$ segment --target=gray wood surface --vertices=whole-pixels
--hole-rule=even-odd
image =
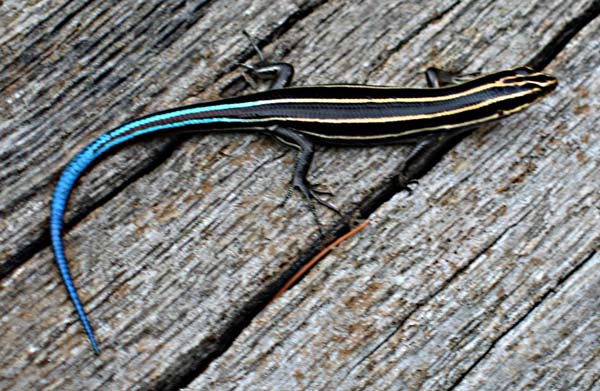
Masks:
[[[547,48],[593,4],[589,1],[519,2],[437,1],[424,8],[422,2],[218,1],[201,2],[153,2],[133,3],[38,1],[23,7],[15,1],[0,4],[0,157],[0,275],[0,389],[114,389],[265,390],[364,389],[457,390],[500,389],[583,390],[600,388],[599,248],[600,82],[600,23],[596,19],[574,36],[547,68],[560,79],[559,90],[535,107],[466,138],[423,178],[411,196],[404,192],[377,204],[409,150],[405,145],[374,148],[319,148],[311,176],[337,193],[334,202],[347,214],[371,208],[370,226],[327,257],[296,287],[260,312],[284,274],[324,245],[305,203],[297,194],[282,208],[295,154],[270,139],[254,135],[183,136],[142,141],[109,156],[81,180],[68,207],[67,255],[103,352],[94,356],[58,276],[47,240],[48,207],[53,185],[68,159],[100,133],[128,119],[164,108],[251,91],[235,62],[257,60],[240,32],[244,28],[257,37],[269,57],[295,64],[298,84],[337,82],[425,86],[421,71],[432,65],[469,72],[496,70],[526,63]],[[319,209],[325,231],[340,224],[334,214]]]

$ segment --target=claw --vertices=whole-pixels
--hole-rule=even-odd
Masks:
[[[334,197],[336,195],[330,190],[326,189],[322,189],[322,185],[320,184],[311,184],[311,188],[314,193],[322,195],[326,195]]]
[[[266,61],[264,55],[256,43],[254,37],[251,36],[246,30],[242,30],[242,32],[248,39],[251,45],[260,58],[260,63],[265,63]]]
[[[341,213],[334,205],[320,197],[319,194],[323,194],[325,193],[314,189],[312,185],[306,180],[299,177],[295,177],[293,183],[293,187],[300,190],[307,200],[312,204],[312,200],[315,200],[322,205],[333,211],[341,216]]]
[[[418,180],[416,179],[410,179],[408,180],[400,179],[400,191],[407,191],[409,195],[412,195],[413,191],[414,190],[410,187],[413,185],[418,185]]]
[[[327,201],[321,198],[315,190],[311,189],[309,193],[309,198],[311,198],[315,200],[324,206],[341,216],[341,212],[334,205]]]
[[[246,72],[242,73],[242,76],[251,88],[255,90],[259,88],[257,84],[251,75],[248,74],[251,73],[254,75],[256,74],[256,70],[253,66],[238,62],[237,64],[242,67],[246,68]]]

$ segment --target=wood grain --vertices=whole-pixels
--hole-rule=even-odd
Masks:
[[[47,244],[48,208],[52,190],[62,168],[81,148],[100,134],[131,118],[162,109],[201,100],[218,99],[224,83],[216,81],[251,55],[251,49],[240,31],[244,28],[258,34],[262,31],[271,32],[297,15],[308,11],[319,1],[277,2],[278,3],[239,1],[234,6],[212,1],[198,1],[193,4],[183,1],[130,3],[114,6],[119,2],[42,2],[20,16],[6,16],[6,34],[2,34],[0,58],[0,90],[5,97],[1,107],[0,155],[4,163],[0,168],[0,276],[6,274]],[[66,218],[68,225],[78,221],[130,183],[164,162],[177,144],[175,138],[166,138],[141,141],[105,160],[83,178],[78,191],[74,193]]]
[[[459,146],[422,180],[411,196],[400,193],[371,216],[371,224],[324,261],[307,279],[257,317],[225,354],[218,359],[186,389],[197,390],[335,389],[340,390],[596,390],[600,365],[599,293],[600,195],[598,188],[600,158],[599,115],[591,113],[598,107],[600,47],[597,37],[600,32],[598,19],[580,33],[547,70],[561,79],[560,89],[529,114],[526,123],[518,117],[505,121],[501,129],[489,134],[477,133]]]
[[[561,81],[561,90],[538,106],[497,126],[490,133],[477,132],[458,146],[416,188],[412,197],[402,192],[374,212],[372,225],[325,260],[306,280],[251,321],[284,271],[322,246],[312,217],[299,195],[281,208],[295,154],[271,140],[251,135],[190,136],[142,141],[111,155],[84,177],[69,205],[70,228],[65,240],[73,272],[103,350],[99,357],[93,356],[57,273],[47,241],[47,209],[53,185],[68,159],[97,135],[127,119],[163,108],[250,91],[235,63],[254,59],[240,31],[246,29],[258,37],[268,56],[295,64],[298,84],[338,82],[424,86],[421,71],[431,65],[466,71],[489,71],[525,63],[589,5],[589,1],[545,2],[524,6],[520,2],[438,1],[426,8],[419,1],[350,3],[333,1],[144,2],[139,4],[42,1],[21,9],[4,2],[0,48],[0,89],[7,98],[1,104],[0,167],[0,269],[5,275],[0,284],[0,389],[179,389],[320,389],[474,389],[489,376],[523,385],[530,378],[515,369],[541,371],[544,362],[522,365],[510,346],[527,346],[527,334],[543,335],[553,323],[564,327],[574,347],[563,349],[558,361],[574,365],[558,378],[574,374],[572,383],[554,389],[594,385],[598,350],[580,350],[592,357],[584,363],[576,344],[597,340],[597,328],[577,329],[576,317],[593,324],[598,238],[598,116],[597,22],[581,32],[550,66]],[[407,154],[408,147],[395,146],[359,149],[320,148],[311,175],[337,193],[334,202],[350,215],[388,184]],[[325,230],[338,223],[333,214],[319,210]],[[572,312],[565,311],[579,296],[591,298]],[[540,389],[552,377],[541,374],[531,382]],[[563,323],[552,317],[554,305],[568,315]],[[534,338],[543,353],[554,339]],[[502,372],[497,363],[507,358],[515,370]]]

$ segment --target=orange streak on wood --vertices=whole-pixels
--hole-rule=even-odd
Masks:
[[[325,248],[314,257],[308,262],[290,278],[280,290],[275,294],[271,300],[271,302],[279,297],[293,285],[297,281],[313,266],[333,249],[343,242],[357,233],[366,227],[369,223],[369,221],[365,221],[347,233],[337,239]]]

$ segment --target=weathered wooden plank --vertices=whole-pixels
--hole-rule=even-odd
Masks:
[[[6,26],[0,39],[0,91],[3,96],[0,107],[0,184],[0,277],[47,244],[47,218],[50,195],[61,169],[77,151],[99,134],[133,117],[161,109],[195,101],[219,98],[223,82],[212,85],[251,53],[251,48],[241,34],[243,27],[253,32],[272,31],[315,6],[320,0],[269,2],[240,1],[235,6],[212,1],[151,1],[140,3],[88,2],[82,0],[43,2],[24,10],[22,14],[0,13],[0,25]],[[164,161],[176,144],[174,138],[162,138],[139,143],[104,161],[83,178],[79,191],[75,193],[66,217],[69,222],[76,221],[128,183]]]
[[[371,225],[328,257],[299,285],[260,314],[227,351],[191,384],[188,390],[265,390],[269,389],[404,390],[585,390],[598,388],[600,361],[600,260],[597,251],[600,241],[600,173],[600,100],[600,20],[596,20],[583,30],[548,69],[562,81],[558,91],[525,116],[507,120],[495,133],[476,133],[463,142],[424,178],[411,196],[400,193],[373,215]]]
[[[599,348],[600,330],[600,256],[596,253],[570,276],[519,324],[497,343],[494,348],[458,386],[455,390],[496,390],[500,389],[567,390],[591,390],[597,387],[600,370]]]
[[[307,236],[316,234],[315,227],[303,204],[298,207],[279,210],[279,203],[286,190],[294,155],[272,142],[250,137],[239,140],[219,137],[193,141],[181,148],[168,164],[151,176],[142,178],[135,198],[128,191],[111,201],[111,208],[98,210],[76,238],[67,238],[68,255],[73,261],[74,274],[85,302],[91,287],[98,301],[87,304],[90,310],[102,303],[118,311],[107,314],[104,325],[92,315],[105,351],[101,359],[87,358],[103,369],[103,375],[81,379],[69,375],[75,362],[89,368],[89,362],[75,356],[89,353],[84,337],[72,345],[56,339],[67,325],[79,330],[77,320],[64,317],[72,310],[52,264],[49,250],[37,256],[23,269],[17,271],[3,281],[6,295],[2,297],[6,339],[11,341],[3,355],[3,376],[7,387],[43,386],[48,388],[79,387],[87,388],[104,387],[102,377],[112,377],[111,386],[117,389],[129,388],[133,382],[142,387],[179,377],[219,348],[224,332],[248,303],[248,297],[293,260]],[[154,326],[129,329],[130,334],[119,338],[119,333],[133,323],[141,326],[140,317],[148,320],[152,305],[140,303],[156,290],[163,290],[161,298],[155,297],[162,311],[155,307]],[[179,282],[182,276],[172,271],[183,268],[182,264],[188,264],[184,269],[202,273],[197,281]],[[171,319],[180,318],[179,324],[183,325],[187,316],[198,324],[181,335]],[[383,156],[370,158],[392,172],[403,154],[401,148],[395,161],[386,162]],[[116,342],[124,358],[119,361],[108,359],[110,340]],[[218,247],[203,248],[186,242],[191,235],[208,242],[215,241]],[[142,270],[158,266],[161,271],[150,285],[141,285],[148,276]],[[125,257],[108,249],[117,239],[129,249]],[[141,296],[126,296],[138,303],[134,306],[126,299],[119,302],[115,299],[140,288],[145,290]],[[230,297],[231,280],[242,285],[248,280],[252,283]],[[112,338],[104,338],[101,330],[117,319],[122,326],[110,326]],[[426,24],[436,9],[424,11],[417,19]],[[43,378],[35,374],[39,364],[27,365],[30,360],[49,365],[40,365],[47,374]],[[188,286],[199,286],[188,300],[180,294]],[[289,232],[309,226],[305,237],[292,237]],[[221,304],[219,295],[239,303],[236,307]],[[300,213],[307,214],[293,226],[286,220]],[[201,301],[222,314],[210,315],[210,309],[197,307]],[[164,342],[153,341],[156,336],[171,346],[157,354]],[[171,266],[161,261],[160,251],[173,262]],[[177,297],[188,306],[168,304]],[[132,237],[125,234],[137,225],[138,233]],[[420,28],[417,24],[409,24],[405,33]],[[285,151],[287,165],[276,161]],[[137,241],[150,245],[145,250],[135,246]],[[72,361],[62,359],[69,350],[73,352]],[[41,347],[53,340],[56,345],[48,350]],[[78,242],[81,246],[78,254],[70,248]],[[32,324],[32,313],[40,317],[38,324]],[[124,293],[103,289],[109,284]],[[223,280],[227,269],[236,276]],[[37,311],[31,308],[32,301],[41,304]],[[215,295],[211,300],[202,297],[211,291]],[[148,346],[146,353],[139,353],[139,346]],[[271,260],[275,265],[267,269],[265,260]],[[62,357],[54,347],[63,345]],[[26,284],[14,279],[22,277],[29,280]],[[345,9],[340,3],[331,12]],[[222,194],[233,195],[225,203]],[[136,314],[128,313],[126,306],[136,310]],[[187,215],[189,219],[176,219],[177,215]],[[124,169],[113,165],[108,171]],[[84,184],[76,193],[87,191]],[[86,275],[92,279],[81,278],[81,269]],[[42,338],[31,346],[36,335]],[[287,245],[280,238],[290,237]],[[145,369],[137,369],[143,360]],[[22,364],[34,372],[22,370]],[[368,151],[361,151],[362,156],[369,156]],[[216,16],[210,24],[219,23]],[[180,308],[176,314],[169,308]],[[107,243],[105,233],[112,237]],[[44,319],[48,319],[52,326],[46,325]],[[205,334],[195,334],[201,328]],[[172,62],[181,62],[176,56]],[[132,368],[138,371],[132,377]],[[224,180],[235,174],[232,180]]]
[[[13,387],[141,389],[179,383],[218,350],[232,328],[251,304],[252,298],[312,244],[308,237],[316,231],[302,203],[282,209],[278,206],[286,187],[294,156],[270,141],[253,136],[238,140],[232,137],[196,138],[183,143],[158,168],[140,178],[76,226],[67,237],[68,254],[105,352],[99,357],[93,357],[76,320],[65,316],[72,311],[46,249],[3,281],[1,329],[6,330],[0,342],[3,347],[2,386]],[[353,5],[333,3],[321,7],[277,41],[275,52],[291,52],[284,58],[299,65],[300,82],[361,81],[424,85],[413,77],[428,65],[468,64],[472,71],[485,64],[486,70],[522,63],[533,53],[522,43],[525,35],[545,44],[586,2],[567,4],[555,3],[523,9],[511,4],[492,6],[476,2],[462,3],[444,1],[427,10],[418,2],[395,4],[376,2]],[[403,159],[405,149],[396,147],[359,150],[331,150],[317,158],[314,174],[339,192],[335,202],[348,211],[390,176]],[[502,13],[502,21],[481,31],[465,27],[487,15],[492,20]],[[89,174],[103,181],[120,167],[113,162],[129,152],[124,151],[107,161],[105,173]],[[195,61],[163,55],[159,62],[174,67],[183,60],[189,65]],[[191,86],[194,74],[177,77],[178,85]],[[521,44],[518,49],[508,52],[510,41],[499,38],[509,36]],[[203,29],[194,24],[188,33],[195,38]],[[119,107],[123,119],[131,116],[132,108]],[[456,40],[456,34],[463,29],[470,40]],[[201,95],[206,98],[219,91],[216,87]],[[158,83],[146,75],[142,84]],[[224,86],[233,76],[226,75],[219,85]],[[197,24],[219,24],[201,18]],[[485,44],[488,40],[498,46],[490,50]],[[220,3],[211,4],[211,17]],[[90,192],[84,185],[76,193]],[[150,69],[157,65],[141,61]],[[86,139],[87,132],[81,132],[80,140]],[[109,180],[107,189],[118,184]],[[142,108],[151,112],[157,106]],[[278,25],[267,18],[267,25]]]

